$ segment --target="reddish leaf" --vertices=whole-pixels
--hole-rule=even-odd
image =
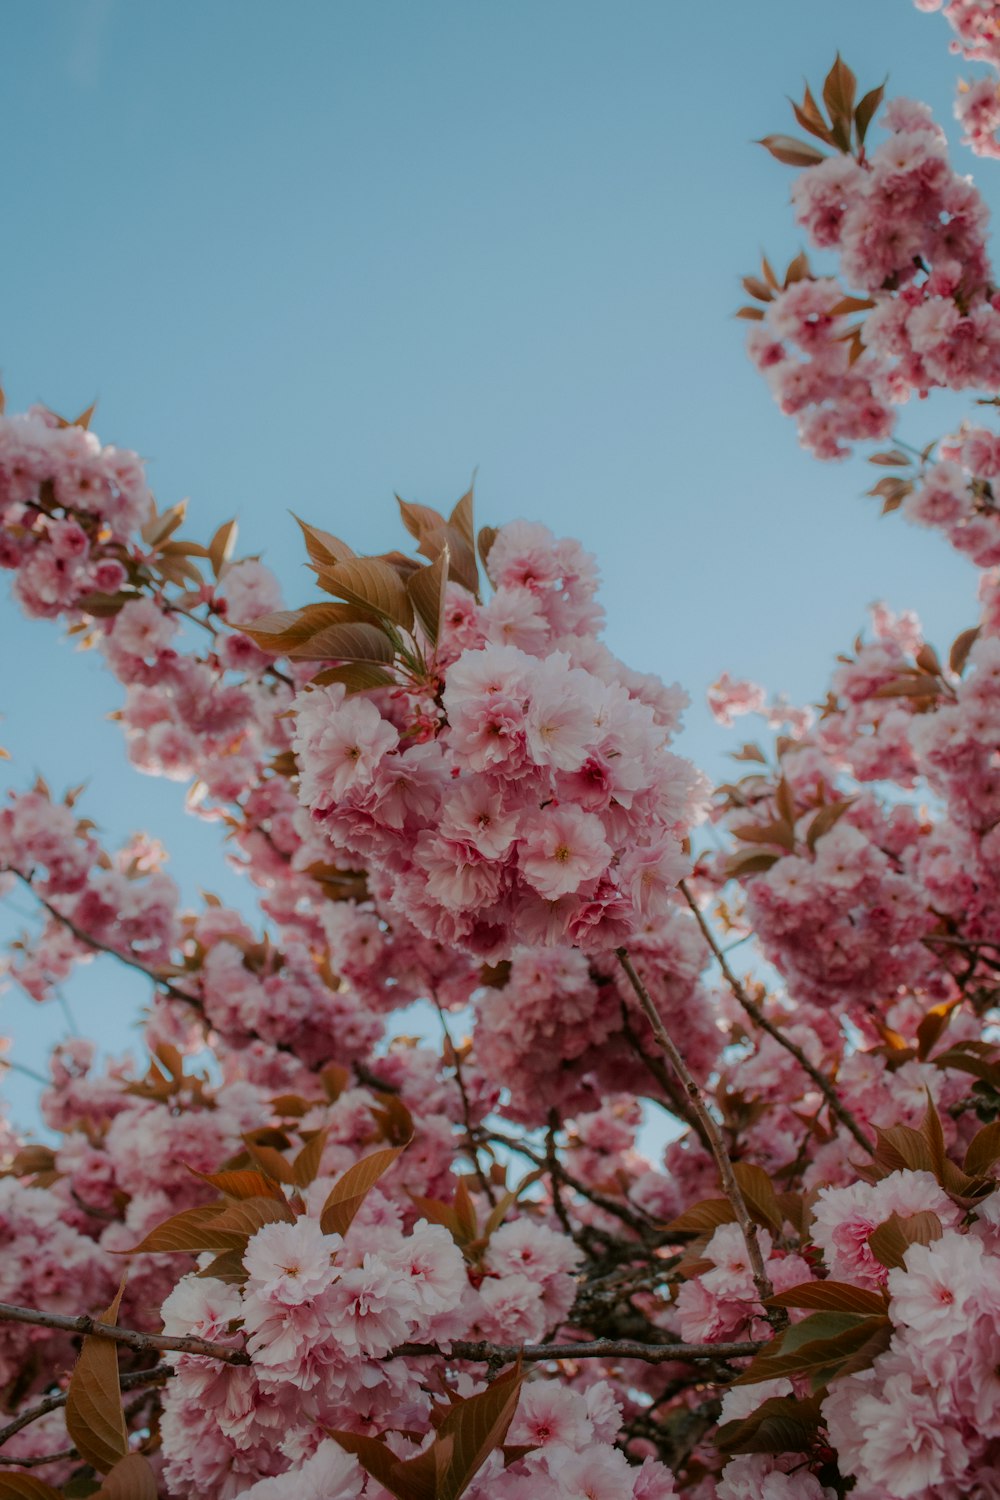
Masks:
[[[701,1234],[714,1232],[720,1225],[735,1222],[735,1210],[726,1198],[704,1200],[690,1208],[663,1227],[666,1234]]]
[[[863,145],[870,123],[881,103],[884,94],[885,83],[865,94],[859,102],[854,112],[854,119],[857,132],[858,143]]]
[[[355,1163],[332,1188],[324,1204],[320,1221],[323,1232],[345,1234],[368,1192],[392,1165],[405,1147],[401,1146],[375,1152]]]
[[[407,580],[406,588],[416,613],[432,645],[436,645],[442,621],[450,558],[449,547],[445,545],[434,562],[427,566],[416,570]]]
[[[312,634],[300,644],[285,648],[290,658],[308,661],[340,660],[347,661],[360,661],[385,665],[394,661],[395,651],[392,643],[379,625],[361,621],[332,624]]]
[[[478,535],[478,552],[484,568],[488,571],[488,560],[490,551],[498,533],[498,529],[494,527],[482,527]]]
[[[831,830],[853,803],[854,798],[848,798],[841,801],[827,804],[819,809],[810,823],[806,835],[806,842],[809,849],[813,851],[819,838]]]
[[[328,1133],[328,1127],[315,1132],[307,1143],[303,1146],[294,1159],[292,1166],[293,1179],[299,1187],[307,1187],[314,1181],[319,1171],[322,1156]]]
[[[202,1173],[189,1167],[190,1171],[228,1197],[243,1199],[258,1197],[272,1197],[281,1201],[285,1201],[279,1188],[261,1172],[251,1169],[230,1170],[213,1173]],[[216,1209],[220,1205],[210,1205]]]
[[[963,1164],[966,1171],[975,1176],[985,1176],[1000,1157],[1000,1120],[994,1120],[981,1128],[972,1139],[966,1152]]]
[[[733,1166],[733,1172],[752,1218],[775,1234],[780,1234],[784,1218],[771,1181],[767,1173],[759,1166],[737,1161]]]
[[[219,578],[223,567],[230,559],[234,551],[237,537],[238,528],[235,519],[221,525],[213,536],[208,548],[208,553],[215,577]]]
[[[318,572],[320,583],[327,590],[352,603],[374,611],[407,630],[411,628],[413,621],[413,610],[402,579],[395,568],[380,559],[369,557],[352,559],[332,567],[323,567]]]
[[[100,1472],[108,1472],[128,1451],[128,1440],[120,1392],[117,1347],[113,1341],[88,1335],[84,1340],[68,1389],[65,1411],[67,1432],[82,1458]],[[96,1318],[98,1322],[115,1324],[125,1284],[124,1278],[111,1305]]]
[[[760,139],[757,143],[763,145],[773,157],[785,164],[800,167],[810,167],[826,159],[826,155],[808,143],[787,135],[773,134]]]
[[[296,520],[302,529],[308,554],[314,565],[325,567],[354,559],[356,555],[352,549],[340,539],[327,532],[309,525],[296,516]]]
[[[874,1255],[887,1268],[903,1267],[906,1250],[913,1244],[927,1245],[939,1239],[943,1231],[941,1222],[937,1215],[929,1211],[922,1211],[904,1218],[894,1213],[868,1236],[868,1243]]]
[[[855,1313],[863,1315],[883,1315],[886,1310],[885,1299],[878,1293],[835,1281],[814,1281],[789,1288],[770,1299],[772,1305],[790,1308],[820,1310]]]
[[[146,1458],[138,1453],[131,1453],[120,1461],[108,1474],[102,1486],[93,1496],[93,1500],[157,1500],[158,1488],[154,1472]]]
[[[981,626],[962,631],[952,645],[949,656],[949,664],[952,671],[957,675],[962,676],[971,648],[980,634]]]
[[[821,1419],[820,1401],[818,1397],[804,1398],[790,1396],[769,1398],[744,1419],[727,1422],[719,1428],[715,1438],[716,1446],[727,1455],[753,1453],[779,1453],[808,1451],[813,1445]]]
[[[2,1472],[0,1476],[0,1500],[62,1500],[62,1492],[31,1475]]]

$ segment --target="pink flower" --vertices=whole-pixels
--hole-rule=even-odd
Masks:
[[[546,899],[553,900],[576,891],[584,884],[598,878],[609,864],[612,852],[604,836],[604,826],[599,818],[571,805],[547,808],[524,814],[518,852],[519,867],[532,887]]]

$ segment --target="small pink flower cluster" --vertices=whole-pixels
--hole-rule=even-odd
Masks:
[[[78,604],[80,598],[94,592],[115,593],[127,578],[120,553],[150,512],[151,500],[140,461],[134,453],[100,445],[96,437],[82,426],[64,424],[40,406],[22,415],[0,418],[0,566],[17,570],[14,591],[24,611],[31,616],[55,617]]]
[[[898,1171],[869,1190],[863,1203],[858,1188],[834,1189],[821,1194],[823,1234],[835,1244],[833,1274],[861,1286],[877,1283],[887,1289],[893,1330],[891,1343],[870,1369],[834,1382],[822,1407],[842,1473],[856,1478],[855,1494],[867,1500],[886,1494],[901,1498],[990,1493],[1000,1461],[1000,1422],[993,1397],[1000,1344],[996,1333],[1000,1316],[1000,1238],[995,1194],[985,1201],[967,1233],[959,1228],[962,1215],[927,1173]],[[892,1212],[908,1215],[926,1211],[938,1219],[937,1237],[927,1244],[911,1244],[899,1268],[874,1272],[865,1264],[867,1232]]]
[[[294,704],[301,799],[338,849],[377,870],[376,894],[428,937],[494,961],[507,956],[516,943],[574,943],[591,951],[612,948],[669,911],[677,879],[689,868],[679,845],[698,813],[700,781],[690,764],[667,750],[678,717],[679,694],[623,669],[593,636],[592,571],[542,528],[516,523],[499,531],[489,557],[496,593],[484,608],[467,596],[439,660],[441,714],[434,738],[412,737],[370,697],[346,697],[342,684],[304,691]]]
[[[960,54],[965,60],[988,63],[996,72],[1000,72],[1000,4],[995,0],[948,0],[942,12],[957,35],[957,40],[951,44],[951,50]],[[968,144],[976,155],[1000,158],[1000,140],[996,137],[1000,124],[1000,84],[996,77],[985,77],[971,84],[960,82],[955,104],[955,115],[965,131],[962,144]],[[915,0],[917,9],[924,12],[934,12],[942,8],[942,0]]]
[[[890,137],[869,154],[832,156],[800,173],[791,189],[796,216],[817,248],[837,251],[845,283],[864,297],[848,299],[838,281],[828,278],[799,280],[774,294],[748,336],[750,357],[764,373],[782,410],[798,418],[801,441],[819,458],[845,457],[851,441],[887,438],[893,427],[892,405],[935,387],[994,389],[1000,382],[1000,317],[986,245],[987,209],[977,189],[949,166],[945,137],[925,106],[899,98],[887,104],[881,117]],[[859,310],[866,315],[859,326],[849,320]]]

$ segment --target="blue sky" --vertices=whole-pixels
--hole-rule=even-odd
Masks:
[[[973,572],[939,542],[860,498],[875,474],[862,461],[822,466],[805,456],[742,353],[739,273],[755,269],[761,248],[783,265],[801,246],[787,206],[790,174],[750,141],[792,125],[785,96],[820,80],[839,47],[868,88],[890,72],[890,91],[926,98],[949,129],[956,69],[942,18],[920,16],[909,1],[719,0],[711,8],[645,0],[616,5],[585,0],[368,0],[185,0],[163,7],[115,0],[50,0],[5,9],[0,89],[6,156],[0,369],[12,409],[38,399],[72,415],[98,397],[97,432],[144,455],[161,506],[191,496],[189,534],[205,539],[224,518],[241,517],[241,550],[265,553],[295,604],[310,595],[292,509],[372,552],[401,542],[392,493],[433,504],[455,500],[476,468],[479,520],[496,524],[522,514],[579,537],[601,557],[611,647],[635,666],[684,682],[694,701],[681,748],[718,777],[737,741],[710,723],[704,690],[725,667],[806,702],[822,696],[831,659],[852,640],[874,598],[917,608],[940,644],[974,618]],[[186,896],[205,884],[232,897],[241,887],[222,867],[214,830],[180,816],[181,790],[128,772],[112,711],[118,692],[94,655],[77,657],[49,624],[27,621],[0,595],[0,739],[15,755],[0,777],[21,786],[40,769],[56,789],[89,777],[85,808],[113,842],[140,826],[165,839]],[[82,1030],[123,1046],[143,985],[100,963],[70,995]],[[37,1067],[64,1020],[8,994],[0,1000],[0,1029],[16,1035],[16,1056]],[[949,427],[965,408],[948,399],[906,411],[902,435],[920,443]],[[956,151],[994,204],[996,168]],[[11,1108],[24,1118],[33,1087],[11,1078]]]

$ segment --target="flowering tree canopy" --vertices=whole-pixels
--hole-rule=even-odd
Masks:
[[[207,1500],[669,1500],[947,1500],[1000,1494],[1000,443],[986,418],[1000,400],[1000,306],[978,190],[950,164],[944,135],[922,104],[863,92],[842,59],[793,109],[800,135],[765,136],[771,154],[794,169],[792,208],[824,273],[806,259],[746,277],[749,354],[819,460],[869,442],[883,510],[938,531],[980,571],[969,627],[939,653],[912,616],[877,607],[811,711],[723,674],[708,695],[719,722],[755,713],[763,733],[735,753],[743,775],[715,788],[671,747],[687,700],[682,688],[633,671],[604,645],[594,559],[532,521],[476,529],[471,491],[446,513],[400,501],[401,549],[372,557],[311,522],[300,522],[315,592],[290,607],[261,561],[237,558],[235,522],[202,543],[186,539],[184,508],[156,509],[139,458],[41,407],[0,418],[0,557],[21,608],[99,652],[123,689],[118,717],[135,768],[185,785],[190,814],[213,822],[258,899],[257,925],[211,896],[186,910],[151,838],[107,850],[78,793],[24,784],[0,808],[0,889],[33,901],[36,924],[9,947],[5,978],[42,1005],[99,953],[149,978],[145,1063],[107,1062],[79,1038],[56,1047],[40,1102],[51,1145],[1,1127],[0,1497]],[[893,436],[900,402],[938,387],[975,393],[977,418],[918,452]],[[1000,4],[951,2],[945,9],[966,57],[1000,65]],[[974,150],[995,157],[1000,108],[993,79],[960,96],[960,117]],[[418,1001],[436,1021],[434,1045],[400,1034],[400,1013]],[[669,1122],[663,1158],[646,1160],[636,1134],[649,1113]]]

